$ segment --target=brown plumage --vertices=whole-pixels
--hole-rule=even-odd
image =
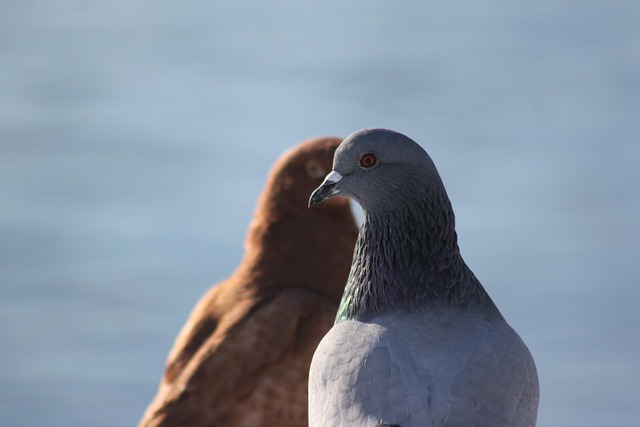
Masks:
[[[166,370],[157,394],[140,422],[140,427],[163,426],[272,426],[307,426],[307,381],[310,362],[318,343],[332,325],[348,274],[358,230],[347,198],[335,198],[311,210],[306,207],[309,196],[331,169],[333,154],[341,140],[336,138],[320,138],[305,142],[284,154],[273,167],[249,228],[242,263],[230,278],[209,290],[197,304],[179,335],[169,355]]]

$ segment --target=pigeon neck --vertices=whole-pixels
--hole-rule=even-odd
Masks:
[[[439,307],[447,307],[464,310],[475,307],[481,307],[500,316],[488,295],[463,260],[459,252],[453,214],[448,199],[445,194],[438,204],[428,200],[410,205],[395,205],[393,209],[370,214],[366,213],[356,246],[353,262],[336,321],[348,319],[365,320],[392,312],[432,309]]]

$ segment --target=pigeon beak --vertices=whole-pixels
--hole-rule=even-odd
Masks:
[[[343,178],[341,174],[335,171],[333,171],[328,174],[323,182],[312,194],[309,201],[309,207],[311,208],[325,200],[336,195],[341,191],[335,187],[342,178]]]

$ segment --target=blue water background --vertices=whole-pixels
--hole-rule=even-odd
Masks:
[[[307,2],[209,1],[174,2],[134,0],[106,2],[7,0],[0,8],[0,426],[134,426],[154,393],[170,346],[196,300],[208,286],[226,277],[240,261],[245,231],[268,170],[281,151],[313,135],[346,135],[363,127],[387,127],[406,133],[429,150],[440,171],[456,211],[462,254],[507,318],[526,341],[537,362],[541,384],[540,427],[636,426],[640,419],[640,61],[640,3],[636,1],[536,1],[391,2],[376,0]]]

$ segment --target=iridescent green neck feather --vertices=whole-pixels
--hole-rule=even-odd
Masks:
[[[378,206],[370,211],[365,210],[365,215],[356,246],[353,262],[336,320],[354,319],[365,321],[380,315],[403,311],[428,310],[438,307],[449,307],[463,310],[472,309],[482,309],[488,317],[501,317],[497,309],[479,282],[464,262],[458,249],[454,215],[448,198],[443,190],[424,194],[422,198],[414,194],[401,195],[390,200],[387,207]]]

